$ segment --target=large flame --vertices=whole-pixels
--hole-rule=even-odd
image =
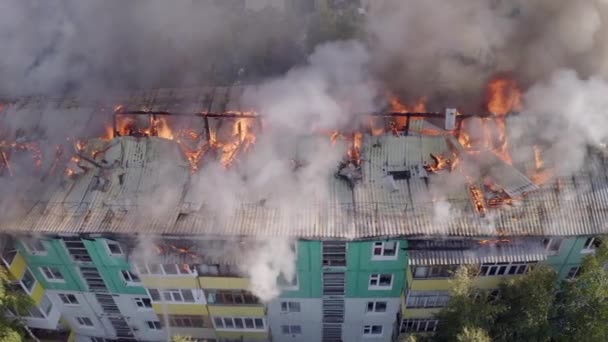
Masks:
[[[487,110],[491,113],[498,116],[502,116],[521,110],[522,106],[521,96],[521,91],[516,81],[504,76],[499,76],[491,80],[488,85],[486,90],[487,94]]]

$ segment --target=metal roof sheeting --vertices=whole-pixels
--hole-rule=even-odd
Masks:
[[[409,265],[416,266],[441,265],[471,264],[492,263],[525,262],[533,262],[547,259],[545,249],[541,242],[537,243],[528,243],[522,244],[512,243],[496,245],[484,245],[477,248],[465,250],[412,250],[408,251],[408,258]]]

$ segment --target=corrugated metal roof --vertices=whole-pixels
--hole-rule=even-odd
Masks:
[[[128,137],[117,139],[119,143],[112,153],[120,160],[120,167],[111,171],[112,183],[105,193],[95,189],[100,175],[98,170],[86,172],[76,181],[55,180],[46,193],[40,193],[25,215],[19,220],[4,223],[4,229],[11,231],[50,233],[130,233],[295,236],[305,238],[325,238],[352,239],[379,236],[424,236],[428,235],[471,236],[503,235],[507,236],[578,235],[593,235],[608,232],[608,176],[605,157],[593,154],[584,170],[572,177],[561,177],[539,189],[514,167],[499,162],[490,168],[490,174],[513,197],[526,194],[518,204],[490,210],[484,218],[473,210],[469,193],[465,186],[453,187],[445,186],[447,177],[455,179],[454,183],[464,183],[464,175],[457,172],[427,175],[422,165],[433,162],[429,154],[464,153],[458,141],[451,135],[426,136],[415,132],[438,129],[422,120],[414,120],[411,127],[413,136],[384,135],[375,137],[365,136],[362,151],[362,180],[353,187],[346,181],[332,176],[327,179],[328,196],[302,203],[297,211],[274,208],[246,198],[233,212],[219,212],[190,192],[190,171],[175,143],[156,138],[139,139]],[[7,109],[13,117],[23,118],[23,122],[38,122],[43,111],[73,110],[74,125],[83,125],[95,115],[100,102],[123,104],[127,110],[170,110],[181,112],[246,110],[240,100],[244,87],[219,88],[200,87],[181,89],[160,89],[108,95],[104,101],[76,101],[68,98],[49,101],[40,97],[22,98]],[[182,197],[171,198],[162,195],[162,186],[170,176],[172,184],[181,184]],[[160,213],[155,206],[156,199],[162,199],[164,207],[172,209]],[[118,172],[124,172],[123,185],[118,180]],[[442,189],[439,197],[433,189]]]
[[[544,247],[540,241],[535,243],[529,242],[524,244],[512,243],[506,243],[498,245],[484,245],[477,248],[464,250],[412,250],[408,251],[408,258],[409,265],[417,266],[436,265],[475,264],[486,263],[525,262],[531,262],[545,260],[547,256]]]

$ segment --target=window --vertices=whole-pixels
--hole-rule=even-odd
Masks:
[[[135,267],[137,273],[141,275],[196,275],[196,271],[194,268],[187,264],[136,264]]]
[[[75,295],[71,294],[59,294],[58,296],[63,303],[67,305],[78,305],[79,303]]]
[[[367,301],[366,312],[369,313],[381,313],[386,312],[387,308],[387,302],[385,301],[369,301],[368,303]]]
[[[39,269],[42,273],[47,281],[52,282],[64,282],[64,279],[62,273],[57,268],[53,267],[46,266],[44,267],[40,267]]]
[[[480,268],[479,276],[490,276],[513,275],[519,275],[527,273],[531,266],[532,266],[536,263],[512,262],[514,263],[505,262],[500,263],[483,263]]]
[[[127,282],[127,285],[131,285],[135,283],[140,283],[140,279],[139,278],[136,274],[131,272],[128,270],[121,270],[121,274],[123,279]]]
[[[554,255],[558,254],[562,243],[563,239],[559,238],[551,238],[549,239],[544,239],[543,242],[545,249],[548,253],[550,255]]]
[[[415,266],[413,269],[413,278],[419,279],[422,278],[445,278],[450,277],[453,273],[458,267],[460,265],[434,265],[432,266]]]
[[[590,237],[585,241],[582,251],[581,249],[581,253],[586,254],[592,253],[600,246],[602,241],[599,238],[595,237]]]
[[[21,240],[23,244],[27,250],[30,254],[36,254],[38,255],[47,253],[47,250],[42,241],[43,240],[32,238],[29,238]]]
[[[373,247],[373,252],[372,259],[377,260],[392,260],[397,259],[398,253],[397,254],[398,248],[398,242],[394,241],[386,242],[374,242]]]
[[[111,342],[113,341],[104,338],[98,337],[90,337],[91,341],[92,342]]]
[[[238,267],[235,265],[211,264],[201,264],[196,267],[196,269],[200,275],[224,276],[238,276],[239,272]]]
[[[11,245],[10,247],[6,247],[2,254],[2,259],[6,266],[9,268],[17,254],[17,250]]]
[[[237,305],[241,304],[246,305],[254,305],[259,304],[259,300],[254,295],[247,291],[237,290],[206,290],[207,295],[207,299],[208,303],[213,304],[218,304]]]
[[[369,278],[369,287],[367,287],[371,290],[390,290],[392,287],[392,283],[393,275],[391,274],[371,274]]]
[[[302,330],[300,325],[282,325],[281,328],[282,333],[285,334],[301,334]]]
[[[184,327],[201,328],[206,327],[203,316],[191,315],[168,315],[168,322],[169,326],[174,327]]]
[[[434,319],[430,319],[424,318],[426,319],[403,319],[401,325],[400,329],[400,333],[408,333],[429,332],[435,332],[438,324],[438,320]]]
[[[298,288],[298,278],[296,273],[291,280],[287,280],[283,274],[282,273],[278,276],[277,281],[277,283],[281,288],[291,290],[297,290]]]
[[[120,245],[118,242],[110,240],[105,240],[107,248],[109,252],[109,254],[115,256],[124,255],[124,254]]]
[[[577,266],[578,267],[571,267],[567,274],[566,279],[574,279],[578,277],[580,275],[581,271],[581,267]]]
[[[187,302],[194,303],[195,301],[192,289],[165,289],[161,290],[157,289],[148,289],[149,294],[153,301],[158,302],[162,301],[169,302]]]
[[[152,330],[162,330],[162,326],[160,321],[146,321],[146,323],[149,329]]]
[[[40,307],[46,316],[48,316],[50,312],[52,309],[52,303],[46,295],[45,294],[40,303]]]
[[[363,336],[367,337],[372,336],[377,337],[382,335],[383,328],[382,325],[365,325],[363,328]]]
[[[151,300],[148,298],[136,298],[134,299],[137,307],[140,308],[146,309],[148,308],[152,308]]]
[[[406,304],[406,308],[438,308],[446,306],[450,298],[449,292],[445,291],[409,291],[407,295]]]
[[[76,320],[79,325],[83,327],[93,327],[94,325],[92,321],[89,317],[76,317]]]
[[[214,317],[213,320],[216,329],[221,330],[263,330],[266,328],[265,324],[265,320],[262,318],[235,317]]]
[[[300,304],[299,302],[289,301],[285,301],[281,302],[281,312],[299,312],[301,311]]]
[[[27,267],[26,269],[23,276],[21,280],[21,282],[23,286],[27,291],[30,295],[36,283],[36,280],[29,269]]]
[[[36,306],[29,306],[31,307],[27,308],[25,313],[24,316],[32,318],[46,318],[42,311]]]

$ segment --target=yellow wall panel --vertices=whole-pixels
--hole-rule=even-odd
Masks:
[[[152,304],[154,311],[158,314],[186,315],[195,315],[208,316],[209,312],[205,304],[184,304],[154,303]]]
[[[22,278],[25,271],[27,265],[25,259],[18,253],[17,253],[11,265],[10,266],[9,270],[12,276],[17,280]]]
[[[199,279],[202,288],[207,289],[249,289],[249,282],[247,278],[227,277],[200,277]]]
[[[45,291],[44,290],[44,289],[39,282],[36,282],[36,284],[32,290],[31,297],[36,305],[39,305],[43,297]]]
[[[198,288],[197,278],[190,276],[142,276],[141,280],[144,286],[148,288],[164,289],[181,288]]]
[[[448,278],[443,278],[439,279],[419,279],[413,280],[410,284],[410,289],[417,291],[441,291],[448,290],[451,288],[451,284],[449,282]]]
[[[256,306],[248,306],[240,305],[242,306],[232,305],[207,305],[210,316],[227,316],[231,317],[236,316],[257,317],[261,317],[265,316],[265,307],[260,305]]]
[[[252,340],[268,340],[269,336],[268,337],[268,332],[240,332],[216,331],[217,338],[231,339],[235,339]]]

